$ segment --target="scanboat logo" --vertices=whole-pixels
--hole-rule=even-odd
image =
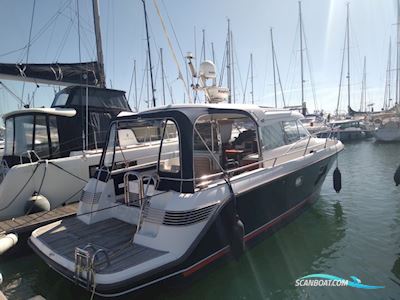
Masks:
[[[295,287],[318,286],[341,287],[350,287],[362,289],[380,289],[385,287],[383,286],[377,286],[362,284],[360,279],[354,276],[350,276],[352,281],[338,277],[333,275],[325,274],[312,274],[300,278],[295,281]]]

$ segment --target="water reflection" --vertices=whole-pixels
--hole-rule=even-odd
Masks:
[[[336,203],[332,206],[322,200],[308,210],[296,220],[252,248],[237,262],[231,261],[199,281],[185,292],[200,298],[251,299],[280,298],[302,298],[303,291],[293,286],[297,278],[307,274],[323,270],[327,260],[335,254],[338,248],[337,244],[345,235],[345,218],[340,203]],[[183,299],[185,294],[175,296]]]
[[[328,175],[322,189],[319,201],[294,221],[248,250],[238,261],[230,261],[214,265],[213,269],[194,278],[185,285],[168,282],[162,286],[152,287],[137,298],[166,299],[327,299],[334,299],[400,299],[400,209],[399,190],[393,183],[393,168],[398,165],[399,146],[391,144],[376,144],[368,141],[347,145],[341,155],[339,164],[342,174],[343,189],[339,195],[332,190],[332,170]],[[28,257],[4,263],[0,262],[0,268],[11,299],[25,299],[36,294],[41,294],[47,299],[89,299],[90,295],[66,280],[51,270],[37,256],[32,255]],[[385,289],[368,291],[351,288],[295,288],[294,283],[297,278],[313,273],[326,273],[348,278],[352,275],[359,277],[365,284],[385,286]],[[131,295],[123,299],[132,299]]]

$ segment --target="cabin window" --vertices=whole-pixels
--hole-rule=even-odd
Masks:
[[[113,170],[124,168],[137,165],[139,159],[144,161],[144,163],[152,163],[156,164],[160,153],[160,170],[166,172],[179,172],[180,168],[180,160],[179,143],[177,142],[178,134],[177,128],[174,122],[161,119],[137,119],[129,121],[122,121],[112,125],[109,135],[106,149],[103,153],[101,164]],[[125,150],[137,147],[143,147],[146,146],[155,146],[141,151],[141,156],[131,155],[130,152],[125,152]],[[162,136],[163,140],[161,151],[159,147]]]
[[[9,118],[6,120],[5,139],[5,144],[4,155],[13,155],[14,139],[14,120],[13,118]]]
[[[75,91],[70,105],[82,106],[86,106],[87,103],[89,107],[109,108],[115,108],[129,111],[130,110],[123,92],[114,91],[103,89],[86,89],[82,88]]]
[[[65,106],[67,102],[69,95],[69,93],[66,93],[62,92],[57,94],[56,94],[55,98],[53,102],[52,107],[61,106]]]
[[[116,126],[114,123],[111,127],[109,134],[109,137],[107,146],[106,151],[103,162],[103,165],[109,168],[111,168],[113,163],[115,147],[116,135]]]
[[[101,148],[105,145],[106,134],[108,131],[110,122],[112,118],[111,114],[106,112],[90,112],[89,117],[89,147],[95,149]]]
[[[284,131],[287,144],[290,144],[295,142],[299,140],[300,138],[297,126],[297,122],[295,121],[284,121],[283,124]]]
[[[4,155],[7,156],[28,157],[27,151],[34,150],[40,158],[50,158],[59,157],[60,153],[60,146],[57,125],[57,117],[43,114],[27,114],[8,118],[6,121],[6,138]]]
[[[58,130],[57,123],[57,118],[54,116],[49,116],[49,128],[51,144],[51,149],[52,157],[58,157],[60,154],[60,146]]]
[[[220,142],[218,138],[217,124],[214,120],[213,122],[197,123],[196,124],[196,128],[199,133],[194,135],[194,150],[200,150],[207,151],[207,148],[211,150],[213,152],[219,152],[219,148]]]
[[[207,175],[220,173],[224,170],[228,170],[239,169],[234,174],[252,170],[258,168],[257,163],[260,159],[258,143],[257,126],[253,120],[245,115],[237,114],[214,114],[202,116],[196,121],[194,129],[193,150],[193,161],[194,175],[198,184],[201,184],[203,179],[208,180],[212,179]],[[250,167],[246,168],[247,164]]]
[[[149,125],[147,126],[132,128],[134,134],[137,140],[137,142],[142,143],[150,143],[154,141],[160,141],[161,139],[161,131],[159,126],[158,126]],[[167,135],[168,137],[168,132]]]
[[[263,148],[264,150],[268,150],[276,148],[285,145],[285,140],[284,133],[281,122],[275,122],[262,127],[261,126],[261,131]]]
[[[299,130],[299,135],[300,139],[304,138],[309,136],[309,132],[304,128],[303,124],[299,119],[297,122],[298,132]]]
[[[33,138],[33,125],[34,115],[23,115],[15,117],[15,138],[14,155],[19,156],[24,155],[22,156],[27,156],[27,151],[32,150]]]
[[[172,120],[168,120],[162,123],[163,129],[163,137],[160,151],[159,170],[160,172],[178,173],[181,167],[180,158],[180,145],[177,141],[178,135],[178,130],[176,124]]]
[[[297,142],[299,140],[309,136],[309,134],[307,130],[303,127],[300,121],[296,121],[292,120],[294,121],[285,121],[284,120],[283,125],[285,136],[286,144],[289,144]]]
[[[50,154],[49,151],[49,144],[47,128],[46,120],[46,116],[42,115],[36,115],[35,126],[35,132],[34,149],[38,156],[42,158],[48,158]]]

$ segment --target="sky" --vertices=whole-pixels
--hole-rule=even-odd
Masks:
[[[234,43],[235,73],[235,97],[237,102],[250,102],[249,56],[253,54],[254,66],[254,100],[256,104],[274,106],[274,94],[270,37],[269,29],[273,27],[275,50],[287,105],[301,105],[301,99],[298,0],[267,0],[229,1],[157,0],[158,5],[179,64],[186,78],[184,55],[189,51],[197,56],[196,64],[199,65],[202,42],[202,29],[205,33],[206,59],[212,59],[211,46],[213,42],[218,76],[220,75],[227,32],[227,20],[230,20]],[[20,0],[10,1],[2,0],[0,15],[0,63],[26,62],[27,56],[30,63],[79,62],[79,51],[81,61],[96,59],[91,0]],[[310,111],[317,109],[333,113],[337,104],[346,19],[346,0],[302,0],[302,14],[305,36],[304,56],[305,60],[305,100]],[[392,66],[394,70],[396,37],[396,0],[350,0],[350,50],[351,106],[357,111],[360,106],[362,73],[364,55],[367,62],[367,103],[374,103],[375,110],[382,108],[387,70],[389,40],[392,39]],[[131,81],[135,59],[137,67],[137,94],[140,110],[147,108],[146,69],[146,40],[142,0],[100,0],[100,14],[107,87],[126,91],[131,107],[135,106],[135,88]],[[168,45],[153,0],[146,0],[149,22],[153,72],[155,77],[157,106],[163,103],[159,50],[163,48],[167,87],[165,103],[171,103],[171,93],[174,103],[188,101],[183,82],[178,79],[178,69]],[[41,83],[38,89],[35,84],[3,80],[4,84],[27,103],[33,96],[35,106],[49,106],[60,87],[51,87]],[[0,86],[0,114],[17,109],[19,103],[4,88]],[[343,89],[339,109],[345,111],[347,104],[347,91]],[[27,47],[30,31],[32,43],[27,54]],[[278,105],[283,105],[279,94]],[[51,24],[46,26],[50,20],[54,20]],[[78,31],[78,13],[80,26]]]

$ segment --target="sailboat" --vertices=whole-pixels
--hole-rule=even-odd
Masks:
[[[390,109],[386,112],[378,115],[374,117],[374,121],[378,126],[374,132],[375,140],[383,142],[389,142],[400,141],[400,115],[398,104],[399,106],[400,95],[400,80],[399,76],[400,56],[399,50],[400,20],[400,5],[399,0],[397,2],[397,38],[396,69],[396,78],[395,99],[395,103],[394,107]],[[389,56],[388,85],[389,89],[388,93],[389,93],[388,97],[390,100],[390,58]],[[389,53],[390,56],[390,50]]]
[[[68,85],[64,89],[57,93],[50,108],[30,108],[14,111],[4,115],[5,125],[5,146],[0,173],[0,221],[40,211],[48,211],[59,206],[78,201],[84,197],[82,190],[90,177],[94,175],[100,159],[102,149],[105,145],[108,129],[113,119],[123,112],[132,112],[123,91],[109,89],[105,87],[105,78],[99,21],[98,0],[93,0],[93,9],[97,54],[97,61],[77,64],[28,64],[24,65],[0,64],[0,78]],[[125,166],[130,164],[145,163],[153,153],[152,145],[160,139],[150,130],[143,132],[125,132],[119,136],[120,147],[124,147],[124,139],[128,136],[137,142],[129,148],[138,150],[136,160],[127,162],[119,152],[116,157],[115,164]]]
[[[305,84],[304,75],[304,42],[303,40],[305,36],[303,25],[301,1],[298,2],[299,8],[299,26],[300,60],[300,72],[301,94],[301,105],[297,106],[284,106],[284,108],[288,108],[292,110],[297,110],[301,112],[304,117],[301,121],[302,124],[310,133],[315,134],[326,131],[329,129],[327,126],[322,114],[317,112],[313,114],[310,114],[307,109],[305,98],[305,91],[304,82]],[[271,42],[272,40],[272,31],[271,33]],[[274,81],[274,86],[276,85],[275,79]],[[275,91],[276,95],[276,87],[274,87]],[[273,66],[275,62],[273,59]]]
[[[350,72],[350,34],[349,11],[349,3],[347,3],[347,12],[346,23],[345,40],[344,44],[346,51],[344,49],[342,60],[340,77],[339,90],[336,112],[337,117],[338,116],[341,94],[343,71],[345,57],[347,54],[347,111],[347,115],[346,119],[342,120],[335,120],[330,122],[329,124],[331,128],[329,130],[318,133],[317,136],[322,137],[332,136],[337,138],[342,141],[351,141],[363,139],[368,137],[368,131],[360,121],[352,118],[355,114],[365,115],[365,112],[358,112],[354,111],[351,107]]]

